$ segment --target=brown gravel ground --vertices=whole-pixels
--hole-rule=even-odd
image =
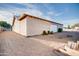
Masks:
[[[66,54],[60,53],[61,52],[56,52],[54,48],[56,48],[58,45],[58,47],[62,45],[68,41],[69,39],[72,40],[69,36],[69,38],[66,38],[65,34],[66,36],[67,32],[65,33],[63,33],[65,35],[63,36],[62,37],[62,33],[60,33],[51,35],[43,36],[39,35],[41,36],[26,37],[25,37],[14,32],[9,31],[5,31],[5,32],[0,33],[0,55],[3,56],[64,56],[65,55],[66,57]],[[75,35],[73,34],[72,34],[73,36]],[[78,37],[74,38],[75,39]],[[63,38],[64,37],[64,40]]]

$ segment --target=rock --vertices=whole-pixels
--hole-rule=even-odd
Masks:
[[[77,43],[70,41],[68,41],[68,44],[67,44],[69,48],[73,49],[77,49],[78,47],[77,48],[78,44]]]
[[[77,48],[79,51],[79,41],[77,41]]]

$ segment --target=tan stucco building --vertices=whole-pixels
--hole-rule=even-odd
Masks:
[[[63,24],[58,23],[44,19],[34,16],[28,15],[29,14],[24,14],[18,18],[14,17],[13,21],[12,30],[15,31],[15,32],[23,35],[26,36],[38,35],[43,34],[41,33],[45,30],[46,31],[50,30],[48,31],[53,31],[53,29],[57,30],[58,28],[62,28],[63,26]]]

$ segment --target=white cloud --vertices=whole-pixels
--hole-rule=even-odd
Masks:
[[[55,12],[54,11],[50,11],[49,10],[48,15],[53,15],[51,16],[55,15]]]
[[[62,23],[65,24],[64,26],[72,25],[76,23],[79,23],[79,19],[71,19],[69,20],[63,20]]]
[[[12,21],[11,23],[13,16],[14,15],[20,15],[24,13],[35,16],[45,19],[50,20],[51,20],[53,19],[48,16],[46,16],[43,14],[44,13],[40,11],[35,9],[22,9],[24,10],[20,9],[17,8],[17,9],[5,11],[5,12],[0,11],[2,12],[2,17],[3,15],[2,19],[4,17],[5,20],[6,18],[8,23],[9,21],[11,25]],[[8,11],[9,11],[11,12],[9,13]]]
[[[64,14],[64,12],[58,12],[54,11],[50,11],[46,13],[50,16],[59,16]]]
[[[55,16],[60,16],[64,14],[64,12],[59,12],[61,13],[56,13]]]
[[[48,16],[44,16],[46,15],[41,11],[34,7],[37,7],[31,4],[23,4],[28,6],[27,10],[26,8],[24,9],[22,9],[16,8],[14,12],[18,13],[19,14],[23,14],[24,13],[28,14],[42,18],[50,20],[51,20],[53,19]],[[30,9],[30,7],[31,7],[31,8]],[[34,8],[35,8],[35,9],[34,10]]]
[[[26,9],[26,12],[24,13],[30,14],[35,16],[42,17],[43,15],[44,14],[40,11],[35,9]]]
[[[29,3],[25,3],[27,4],[22,4],[28,7],[26,8],[30,8],[28,9],[33,8],[36,7],[31,3],[32,4]]]
[[[10,22],[11,25],[12,21],[13,15],[20,15],[24,13],[25,13],[35,16],[40,17],[46,19],[51,20],[53,19],[49,17],[51,16],[45,16],[45,14],[41,11],[36,8],[37,7],[31,4],[23,4],[29,7],[25,8],[15,8],[11,7],[6,9],[7,10],[0,10],[0,15],[2,18],[8,22]],[[50,12],[49,14],[53,14],[53,11],[52,13]]]
[[[70,10],[67,8],[65,8],[65,10],[61,12],[55,14],[55,16],[59,16],[64,14],[68,12]]]
[[[52,18],[50,18],[50,17],[45,15],[44,13],[39,10],[35,9],[26,9],[26,11],[24,13],[28,14],[39,17],[45,19],[52,20]]]
[[[11,24],[12,23],[12,19],[13,15],[9,12],[5,11],[1,11],[0,9],[0,21],[6,21]]]

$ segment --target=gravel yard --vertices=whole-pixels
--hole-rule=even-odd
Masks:
[[[66,36],[65,35],[69,33],[65,32],[67,33],[63,32],[64,33],[58,33],[51,35],[41,36],[43,35],[30,37],[25,37],[14,32],[9,31],[5,31],[5,32],[0,33],[0,55],[3,56],[60,56],[58,55],[62,56],[67,55],[62,53],[56,52],[55,52],[54,48],[57,48],[65,44],[67,41],[76,39],[79,37],[77,36],[79,34],[77,33],[72,33],[74,34],[70,33],[74,36],[76,34],[77,34],[75,37],[73,38],[75,39],[70,38],[72,37],[66,38]]]
[[[43,35],[30,37],[33,39],[38,41],[46,45],[51,47],[56,48],[60,47],[66,44],[67,44],[68,41],[75,41],[73,42],[79,41],[79,32],[63,32],[61,33],[56,33],[52,35]],[[39,40],[37,40],[37,39],[38,39]]]
[[[71,31],[67,32],[68,31],[60,33],[55,33],[52,35],[45,35],[33,36],[31,37],[38,39],[50,41],[54,41],[63,43],[67,43],[69,41],[75,41],[79,40],[79,32],[69,32]]]

